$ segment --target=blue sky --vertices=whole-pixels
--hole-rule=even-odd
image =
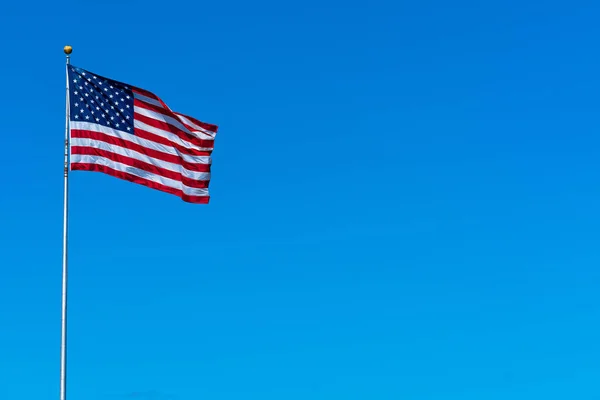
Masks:
[[[15,2],[2,7],[0,31],[4,38],[2,86],[4,195],[0,197],[0,399],[58,399],[62,215],[62,143],[64,132],[64,44],[73,45],[73,65],[153,91],[176,110],[218,125],[209,206],[187,204],[172,196],[97,173],[73,172],[70,185],[69,398],[93,400],[250,399],[447,400],[598,399],[600,312],[598,239],[600,235],[600,59],[597,55],[599,4],[591,1],[307,1],[295,3],[270,1],[171,2],[110,0],[103,2]]]

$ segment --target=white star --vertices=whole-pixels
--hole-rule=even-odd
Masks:
[[[110,87],[110,89],[114,89],[114,87],[112,85],[108,87]]]
[[[101,114],[102,118],[105,118],[105,114]]]
[[[102,106],[103,108],[104,104],[103,101],[102,103],[101,101],[100,106]]]
[[[128,105],[126,105],[126,108],[130,108],[130,106]]]
[[[83,72],[80,74],[84,76],[87,74],[84,72]]]
[[[78,95],[78,91],[74,91],[74,94],[77,95]]]
[[[88,82],[83,83],[86,85],[88,85]]]
[[[77,79],[74,79],[73,82],[76,83],[77,83]]]
[[[99,96],[95,96],[95,99],[98,100],[99,98]]]
[[[83,90],[83,86],[79,86],[79,89],[82,90]]]
[[[122,97],[121,100],[123,103],[125,101]]]
[[[119,127],[119,124],[118,123],[114,126]]]
[[[113,97],[112,93],[111,95],[108,96],[112,99]]]
[[[109,119],[114,120],[114,116],[110,116],[112,117]]]
[[[83,107],[81,110],[80,108],[80,113],[83,113],[84,111]]]
[[[86,95],[84,96],[89,97],[89,94],[87,93],[84,94]]]
[[[110,125],[110,121],[106,121],[106,124]]]
[[[121,114],[123,111],[124,113],[124,109],[120,109]]]
[[[130,119],[130,117],[128,116],[124,117],[127,119]]]
[[[114,102],[116,103],[114,104],[119,105],[119,102],[117,101]]]
[[[129,127],[127,127],[127,130],[130,131],[132,129]]]
[[[101,81],[100,80],[99,85],[102,85],[104,83]]]
[[[80,105],[77,103],[74,104],[76,108],[77,107]]]
[[[101,120],[99,118],[95,118],[96,122],[99,122]]]
[[[90,118],[89,114],[88,116],[85,117],[87,121],[88,120],[90,119]]]
[[[94,111],[92,109],[91,114],[94,114]]]
[[[83,96],[82,98],[81,96],[80,101],[83,102],[84,100]]]
[[[114,110],[114,106],[110,106],[112,107],[110,108]]]
[[[123,118],[122,123],[126,123],[126,122]]]
[[[106,88],[104,88],[105,93],[107,91],[109,90]]]
[[[130,99],[130,96],[128,95],[125,97],[128,99]]]
[[[97,105],[96,110],[100,110],[100,106],[99,108]]]
[[[90,82],[91,82],[91,78],[88,78],[87,81]]]
[[[77,114],[75,114],[75,118],[78,119],[79,117],[79,115]]]
[[[92,98],[91,103],[94,103],[94,100]]]

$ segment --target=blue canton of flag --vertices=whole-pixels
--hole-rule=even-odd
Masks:
[[[134,124],[134,98],[133,91],[125,84],[89,73],[79,68],[69,65],[69,74],[70,120],[75,121],[93,122],[108,127],[132,133]]]

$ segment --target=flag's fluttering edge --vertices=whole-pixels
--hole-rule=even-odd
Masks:
[[[77,67],[68,65],[70,116],[70,166],[72,170],[96,171],[179,196],[186,202],[207,204],[209,200],[208,188],[210,180],[211,158],[215,137],[218,127],[173,111],[158,97],[149,91],[106,78]]]

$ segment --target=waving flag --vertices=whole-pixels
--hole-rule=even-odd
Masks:
[[[75,170],[96,171],[178,196],[185,202],[207,204],[210,198],[208,189],[210,180],[211,156],[218,127],[173,111],[157,96],[149,91],[109,79],[68,64],[70,119],[70,169]]]

